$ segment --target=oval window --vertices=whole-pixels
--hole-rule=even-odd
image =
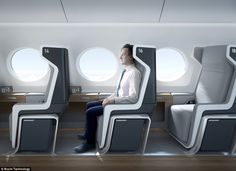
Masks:
[[[118,66],[116,57],[115,56],[112,52],[104,48],[92,48],[85,51],[77,58],[76,63],[77,69],[87,80],[92,81],[104,81],[114,76],[117,71]]]
[[[156,51],[156,67],[157,65],[156,74],[157,80],[166,82],[170,81],[174,81],[178,79],[184,75],[186,71],[186,64],[184,55],[177,50],[170,48],[163,48]]]
[[[40,52],[37,50],[29,48],[24,48],[26,49],[22,49],[14,53],[11,59],[11,65],[13,72],[16,77],[22,81],[29,82],[40,80],[42,78],[48,73],[49,69],[49,67],[46,61],[43,60],[40,56]]]

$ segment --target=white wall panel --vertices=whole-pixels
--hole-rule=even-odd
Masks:
[[[174,22],[185,23],[185,22],[190,23],[213,23],[232,22],[236,22],[236,0],[166,0],[161,19],[161,22],[170,22],[170,23]]]
[[[69,22],[125,22],[129,22],[133,23],[138,22],[138,23],[143,22],[147,23],[148,22],[153,22],[155,23],[159,21],[160,15],[164,0],[62,0],[66,13]]]
[[[236,44],[236,34],[234,34],[236,29],[236,24],[0,24],[0,40],[1,44],[0,49],[0,85],[13,85],[14,91],[27,91],[31,90],[38,91],[42,90],[42,87],[40,88],[38,83],[25,83],[17,80],[11,76],[6,67],[7,58],[12,51],[21,47],[30,47],[38,49],[43,45],[52,45],[65,47],[69,49],[69,56],[70,78],[71,85],[81,85],[84,91],[110,91],[114,90],[119,74],[106,81],[97,83],[91,82],[86,80],[77,72],[75,64],[76,59],[81,52],[88,48],[95,47],[103,47],[110,50],[119,57],[120,49],[122,45],[126,43],[139,44],[154,45],[158,48],[169,47],[173,47],[182,51],[189,60],[189,64],[190,66],[187,73],[181,78],[179,80],[167,83],[157,82],[157,88],[158,92],[194,92],[199,71],[199,64],[193,59],[192,54],[194,47],[198,47],[205,46],[223,44]]]
[[[0,0],[0,22],[62,22],[66,22],[66,20],[60,0]]]

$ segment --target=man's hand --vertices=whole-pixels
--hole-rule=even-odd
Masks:
[[[105,106],[105,105],[114,103],[114,100],[109,98],[107,98],[103,100],[102,105],[104,108]]]

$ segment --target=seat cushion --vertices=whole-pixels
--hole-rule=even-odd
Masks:
[[[187,142],[188,135],[190,127],[192,112],[193,114],[194,106],[196,105],[192,104],[187,104],[183,105],[172,105],[171,107],[171,111],[169,121],[169,126],[170,132],[174,135],[179,139],[185,142]]]

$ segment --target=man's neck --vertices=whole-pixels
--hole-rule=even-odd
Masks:
[[[126,65],[125,64],[125,68],[130,67],[128,66],[134,65],[134,63],[130,63]]]

